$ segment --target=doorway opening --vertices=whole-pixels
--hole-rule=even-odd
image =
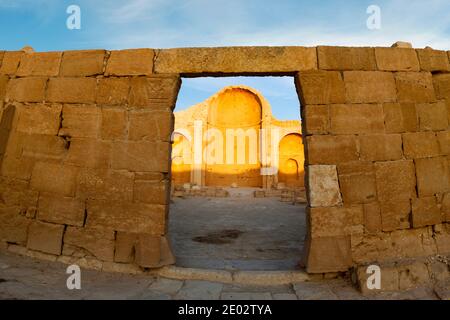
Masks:
[[[224,78],[184,78],[174,111],[175,123],[172,139],[171,170],[171,199],[169,217],[169,234],[178,266],[199,268],[237,270],[292,270],[298,268],[302,252],[306,230],[305,213],[306,201],[304,179],[304,152],[300,114],[300,103],[292,77],[228,77]]]

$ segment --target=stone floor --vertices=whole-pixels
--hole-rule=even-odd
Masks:
[[[85,270],[81,269],[81,290],[69,290],[66,286],[67,277],[66,270],[67,266],[57,262],[51,262],[41,261],[8,253],[0,253],[0,299],[110,299],[117,300],[128,299],[151,300],[184,299],[259,300],[295,300],[328,299],[339,300],[372,299],[439,299],[434,290],[429,288],[418,288],[407,292],[395,293],[381,293],[370,296],[363,296],[345,279],[324,280],[315,282],[303,282],[286,285],[270,286],[228,285],[216,282],[192,280],[176,280],[146,275],[131,275]]]
[[[240,189],[235,189],[229,198],[203,198],[198,197],[178,198],[173,199],[170,206],[169,223],[169,233],[178,266],[198,268],[236,270],[291,270],[297,267],[301,254],[306,229],[305,222],[305,206],[282,202],[278,198],[253,198],[253,192],[246,193]]]

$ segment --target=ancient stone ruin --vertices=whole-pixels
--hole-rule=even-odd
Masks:
[[[308,273],[324,273],[354,270],[361,279],[365,276],[363,266],[375,263],[393,271],[383,280],[398,286],[406,270],[412,275],[424,277],[435,274],[448,278],[448,273],[422,262],[431,257],[443,257],[450,252],[450,79],[449,52],[426,49],[399,48],[301,47],[230,47],[226,48],[143,49],[116,51],[0,52],[0,164],[0,236],[2,249],[42,258],[83,265],[104,270],[123,270],[127,268],[154,268],[174,263],[167,237],[167,221],[169,204],[171,135],[174,128],[173,110],[182,77],[245,75],[269,76],[280,75],[294,76],[301,105],[305,156],[308,232],[303,261]],[[409,265],[390,263],[409,260]]]

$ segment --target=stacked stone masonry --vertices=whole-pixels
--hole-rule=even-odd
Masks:
[[[309,273],[346,271],[359,265],[405,258],[417,258],[450,254],[450,52],[413,48],[279,47],[231,47],[227,48],[142,49],[115,51],[96,50],[36,53],[0,51],[0,238],[3,248],[67,262],[83,261],[92,267],[108,270],[127,264],[153,268],[174,263],[167,235],[167,224],[170,186],[170,138],[174,125],[173,111],[182,77],[236,75],[286,75],[294,77],[301,104],[305,153],[308,233],[303,260]]]

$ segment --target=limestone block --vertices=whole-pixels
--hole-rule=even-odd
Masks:
[[[374,261],[381,262],[384,260],[390,259],[395,257],[394,250],[393,252],[391,238],[389,233],[378,233],[372,235],[368,234],[364,235],[357,234],[351,236],[351,252],[354,263],[360,264],[367,263],[371,263]]]
[[[114,259],[115,262],[124,263],[132,263],[135,259],[135,246],[137,242],[137,238],[138,234],[133,233],[121,232],[116,232],[116,237]]]
[[[15,74],[20,63],[21,58],[24,53],[21,51],[5,51],[4,53],[2,62],[0,70],[0,74],[13,75]]]
[[[387,133],[392,133],[413,132],[418,131],[418,120],[416,110],[416,105],[413,103],[387,103],[383,104],[385,128]]]
[[[445,193],[443,196],[441,204],[441,209],[443,221],[450,222],[450,193]]]
[[[414,165],[413,161],[409,160],[397,160],[397,161],[375,162],[375,171],[378,197],[381,201],[388,200],[408,200],[415,197],[415,189],[416,183]]]
[[[128,100],[128,96],[130,88],[130,82],[129,78],[125,78],[123,77],[119,78],[115,78],[107,78],[99,79],[97,93],[97,104],[108,105],[122,105],[126,104]]]
[[[130,171],[147,172],[153,172],[157,171],[162,172],[169,172],[169,165],[170,143],[166,142],[150,142],[145,141],[141,142],[115,142],[113,145],[112,168],[115,169],[125,169]]]
[[[367,203],[376,200],[376,184],[374,171],[372,163],[363,163],[365,164],[351,162],[343,165],[338,165],[339,183],[343,199],[345,204],[360,203]]]
[[[140,234],[138,237],[137,243],[135,248],[136,252],[135,259],[136,262],[139,266],[149,268],[159,266],[160,259],[161,253],[161,238],[162,237],[148,234]]]
[[[131,88],[129,96],[129,106],[140,109],[165,110],[172,110],[174,109],[177,96],[181,83],[179,76],[169,75],[157,75],[159,76],[131,78]]]
[[[375,49],[375,53],[377,64],[379,70],[388,71],[419,71],[420,69],[419,61],[416,53],[414,49],[406,48],[385,48],[377,47]]]
[[[101,118],[101,109],[93,105],[68,105],[66,103],[63,107],[62,119],[63,117],[62,126],[59,133],[60,136],[67,136],[75,138],[97,138],[99,133]]]
[[[336,166],[334,165],[311,165],[307,167],[307,179],[309,186],[309,203],[311,207],[330,206],[341,205],[342,200],[339,188]]]
[[[446,73],[442,73],[444,74],[437,74],[433,75],[433,82],[437,98],[440,99],[450,99],[450,74]]]
[[[412,200],[412,224],[414,228],[424,227],[425,226],[439,224],[441,223],[441,213],[434,196],[429,197],[417,198]]]
[[[372,134],[368,135],[360,135],[360,155],[362,160],[382,161],[385,160],[399,160],[403,158],[402,143],[402,135],[398,134]]]
[[[74,103],[95,103],[96,91],[97,80],[94,78],[52,78],[49,80],[47,92],[47,100],[51,102]]]
[[[448,57],[445,51],[436,50],[425,48],[427,49],[416,49],[420,63],[421,70],[426,71],[440,71],[444,72],[446,71],[450,71],[450,65]]]
[[[437,137],[439,145],[440,154],[445,155],[450,155],[450,131],[439,131],[441,132],[437,132]]]
[[[60,127],[60,117],[62,109],[62,105],[58,104],[35,104],[27,106],[23,105],[19,107],[19,117],[16,131],[29,134],[57,135]]]
[[[105,54],[105,50],[80,50],[76,51],[64,51],[61,64],[60,76],[69,77],[74,77],[79,76],[81,77],[98,75],[103,73]]]
[[[315,48],[298,47],[239,47],[217,48],[187,48],[160,50],[158,51],[155,66],[155,73],[208,74],[215,74],[215,75],[236,73],[289,72],[311,70],[317,69],[317,57]]]
[[[69,150],[67,152],[67,156],[65,160],[65,163],[76,166],[79,166],[89,168],[106,168],[110,167],[111,161],[112,147],[112,143],[107,141],[103,141],[91,139],[86,139],[73,138],[71,141]]]
[[[364,215],[364,222],[365,232],[371,234],[375,234],[381,231],[382,229],[381,211],[380,206],[378,202],[370,202],[372,203],[367,203],[363,205]]]
[[[23,102],[43,102],[45,99],[45,89],[47,81],[47,78],[37,77],[32,77],[28,78],[21,78],[11,79],[8,83],[6,96],[6,100],[12,101]]]
[[[416,106],[418,117],[419,123],[419,127],[420,131],[433,131],[446,130],[449,126],[447,112],[447,107],[444,101],[440,101],[436,103],[417,104]]]
[[[417,180],[418,192],[419,197],[431,196],[435,194],[444,192],[449,191],[449,175],[448,162],[445,157],[434,157],[432,158],[416,159],[415,162]]]
[[[64,230],[64,225],[51,224],[42,222],[37,222],[37,221],[30,224],[29,229],[27,245],[28,249],[41,251],[47,253],[58,255],[62,254],[61,253],[62,247],[62,241]]]
[[[365,47],[343,47],[321,46],[317,46],[319,69],[328,70],[377,70],[375,56],[375,52],[373,48]]]
[[[404,154],[406,158],[411,159],[423,158],[439,156],[440,154],[440,148],[437,137],[435,132],[417,132],[415,133],[406,133],[402,134]]]
[[[39,193],[28,189],[28,183],[25,181],[5,179],[2,182],[0,186],[0,196],[2,200],[2,205],[6,207],[20,207],[25,210],[31,207],[37,207],[38,197]]]
[[[25,180],[30,180],[35,161],[28,158],[24,159],[18,159],[12,156],[5,155],[1,163],[1,175],[7,177]]]
[[[424,103],[436,101],[436,97],[433,85],[431,73],[427,72],[399,72],[395,74],[398,93],[398,101],[401,102]]]
[[[341,236],[339,237],[326,237],[311,239],[307,239],[307,245],[304,247],[309,249],[305,252],[307,273],[322,273],[331,272],[346,271],[352,266],[352,260],[350,242],[350,236]]]
[[[399,230],[391,233],[391,237],[393,253],[394,256],[399,259],[404,258],[413,258],[434,255],[437,253],[437,248],[434,240],[432,231],[430,226],[426,228],[424,228],[405,230]]]
[[[304,134],[308,135],[315,134],[325,134],[329,133],[330,122],[329,117],[329,107],[326,105],[307,105],[302,107],[303,114],[302,119],[303,119],[302,123],[304,127]]]
[[[346,100],[350,103],[373,103],[396,102],[397,98],[397,94],[395,82],[393,74],[389,72],[369,71],[344,71],[344,77],[346,92]]]
[[[447,224],[443,224],[443,228],[438,232],[435,233],[436,242],[437,250],[439,254],[446,254],[450,253],[450,227],[448,223]]]
[[[83,226],[85,217],[85,205],[84,201],[70,197],[64,197],[41,193],[39,198],[37,218],[42,221],[59,224],[63,224],[77,226]]]
[[[137,201],[152,204],[157,204],[168,205],[170,188],[169,187],[169,180],[161,182],[157,181],[135,180],[134,185],[134,190],[133,194],[134,196],[134,200]],[[212,191],[215,193],[215,190]]]
[[[361,226],[362,228],[364,218],[363,207],[358,205],[352,205],[354,206],[332,207],[321,207],[315,208],[307,207],[307,216],[309,221],[311,238],[330,237],[335,237],[349,235],[354,231],[356,226]]]
[[[80,171],[79,178],[78,194],[84,198],[89,199],[111,200],[124,201],[133,201],[133,194],[134,174],[126,171],[114,171],[107,169],[84,169]]]
[[[312,72],[303,72],[296,76],[297,88],[299,88],[302,105],[314,104],[334,104],[345,103],[345,86],[340,72],[334,71],[316,71]]]
[[[412,48],[412,44],[410,42],[402,41],[396,41],[395,43],[391,45],[391,48]]]
[[[78,172],[78,168],[71,166],[57,164],[53,163],[39,162],[35,164],[32,174],[30,185],[32,189],[39,191],[52,193],[67,196],[74,196],[76,188],[76,181]]]
[[[101,138],[105,140],[121,140],[125,138],[125,131],[127,118],[127,114],[125,110],[121,109],[107,108],[103,107],[101,111]]]
[[[416,261],[418,262],[413,263],[403,266],[398,267],[399,275],[399,290],[406,290],[417,287],[421,285],[429,284],[430,281],[429,272],[426,264],[422,262]]]
[[[157,141],[165,141],[169,142],[171,139],[171,135],[173,131],[174,121],[174,117],[172,111],[161,111],[155,112],[142,111],[138,112],[129,112],[129,118],[128,139],[134,141],[140,140]]]
[[[22,244],[26,244],[27,240],[28,228],[31,220],[24,217],[21,213],[21,208],[18,206],[11,206],[5,207],[1,206],[0,209],[0,240],[8,241],[10,243]]]
[[[395,200],[385,200],[380,202],[380,208],[382,227],[382,231],[393,231],[399,229],[406,229],[410,228],[410,224],[409,219],[411,212],[411,207],[410,200],[397,199]]]
[[[51,162],[58,162],[62,160],[65,156],[67,152],[66,146],[66,141],[62,138],[57,136],[51,135],[36,135],[20,134],[17,140],[19,144],[16,156],[18,157],[22,157],[22,159],[29,158],[36,160],[43,160]]]
[[[114,257],[115,239],[115,234],[112,230],[88,228],[68,227],[64,235],[64,244],[67,244],[81,248],[82,248],[97,258],[104,261],[113,261]]]
[[[9,82],[9,77],[5,75],[0,75],[0,110],[2,110],[2,106],[1,101],[2,103],[6,95],[8,80]],[[0,111],[0,118],[1,120],[2,111]]]
[[[34,52],[30,53],[24,53],[21,58],[20,63],[16,75],[21,77],[30,76],[56,76],[59,74],[62,52]]]
[[[373,104],[352,104],[350,105],[336,104],[329,106],[330,124],[330,132],[333,134],[351,134],[374,133],[384,133],[384,121],[383,108],[381,104],[371,105]]]
[[[129,50],[122,50],[112,51],[106,66],[105,75],[116,75],[120,76],[129,75],[148,75],[152,74],[154,54],[154,51],[151,49],[131,49]]]
[[[309,164],[337,164],[355,160],[358,160],[358,154],[356,141],[356,137],[352,135],[341,135],[339,136],[323,135],[308,136],[306,146]]]

